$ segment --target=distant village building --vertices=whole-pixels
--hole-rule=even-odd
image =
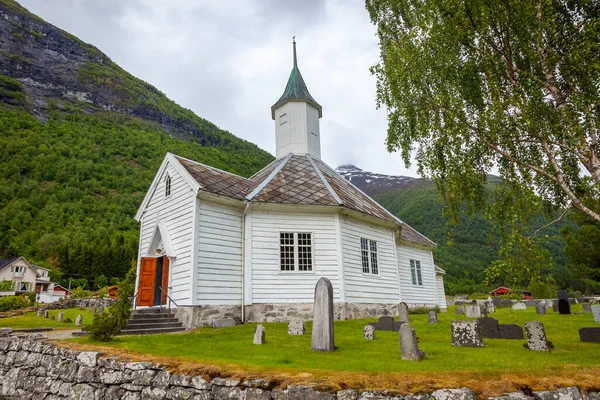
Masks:
[[[432,251],[436,244],[393,215],[321,161],[319,120],[323,109],[310,94],[298,68],[294,42],[293,68],[283,94],[270,110],[275,124],[276,160],[248,179],[169,153],[165,157],[136,215],[141,225],[136,291],[138,307],[150,307],[167,303],[167,294],[178,306],[177,311],[198,322],[209,317],[236,316],[249,321],[285,321],[291,316],[311,318],[315,283],[322,277],[327,277],[333,286],[337,319],[358,318],[394,312],[399,302],[404,301],[411,307],[424,306],[446,308],[443,281],[444,270],[434,267]]]
[[[12,282],[11,289],[0,291],[0,296],[6,296],[31,293],[37,293],[37,302],[47,303],[59,300],[68,294],[60,290],[60,286],[50,281],[49,274],[50,270],[30,263],[23,257],[11,257],[13,258],[0,259],[0,282],[4,281],[8,281]]]

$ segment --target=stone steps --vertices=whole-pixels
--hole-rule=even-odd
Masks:
[[[120,335],[145,335],[149,334],[172,333],[185,331],[185,327],[165,327],[163,328],[156,328],[140,329],[136,329],[126,328],[121,331]]]
[[[165,309],[160,309],[150,308],[148,309],[134,310],[125,328],[121,331],[121,335],[140,335],[179,332],[186,330],[174,314]]]

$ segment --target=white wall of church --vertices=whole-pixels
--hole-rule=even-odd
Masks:
[[[149,201],[142,219],[139,253],[141,257],[154,254],[148,254],[151,242],[156,228],[159,221],[164,221],[168,230],[173,247],[177,257],[171,260],[170,271],[170,296],[180,305],[192,305],[192,286],[191,282],[192,272],[192,241],[194,225],[193,219],[196,195],[194,191],[173,166],[169,164],[159,179],[158,184]],[[167,172],[171,178],[171,196],[165,196],[165,180]]]
[[[198,236],[197,261],[196,304],[203,305],[240,305],[242,298],[242,223],[241,216],[243,210],[200,200],[197,232]]]
[[[309,154],[320,159],[321,154],[320,147],[319,115],[317,109],[304,101],[288,101],[275,110],[276,152],[276,157],[279,158],[291,153],[296,154]]]
[[[443,275],[436,275],[436,282],[437,296],[438,304],[440,308],[441,311],[446,311],[447,309],[447,305],[446,301],[445,294],[443,279]]]
[[[424,249],[416,246],[412,246],[405,243],[397,244],[397,258],[400,275],[401,295],[401,300],[406,303],[411,307],[427,305],[428,306],[434,306],[438,304],[437,287],[433,258],[431,250]],[[422,281],[422,285],[413,285],[412,281],[410,263],[410,259],[420,261]]]
[[[392,229],[374,225],[347,217],[341,217],[345,297],[345,302],[366,303],[386,303],[390,304],[399,302],[398,271],[396,264],[395,243]],[[379,274],[363,273],[361,250],[361,237],[370,240],[377,242],[378,264]]]
[[[338,256],[336,242],[336,223],[334,214],[306,213],[287,213],[253,209],[251,213],[251,235],[252,239],[251,254],[252,259],[251,268],[251,287],[247,288],[253,292],[247,294],[253,303],[312,303],[314,299],[314,288],[319,278],[326,277],[331,281],[334,292],[334,301],[339,301]],[[312,233],[313,247],[313,271],[298,271],[288,272],[280,270],[280,232],[293,232]]]

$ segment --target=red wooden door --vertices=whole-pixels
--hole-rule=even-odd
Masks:
[[[155,281],[156,275],[156,258],[147,258],[143,257],[141,261],[139,279],[137,303],[138,306],[153,306],[154,302]]]
[[[169,260],[168,256],[164,256],[163,258],[162,265],[162,280],[161,284],[163,291],[165,292],[161,291],[161,300],[162,304],[166,304],[167,299],[166,292],[168,292],[169,268]]]

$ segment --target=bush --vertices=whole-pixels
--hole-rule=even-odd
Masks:
[[[125,279],[121,281],[118,290],[118,299],[110,308],[108,313],[98,314],[94,315],[93,322],[89,330],[92,340],[105,342],[110,340],[115,336],[119,334],[122,329],[126,326],[131,314],[131,299],[134,293],[135,280],[136,276],[136,262],[132,261],[132,266],[127,274]]]
[[[14,291],[15,287],[15,282],[14,282],[10,280],[2,280],[0,283],[0,291]]]
[[[79,286],[74,289],[72,289],[70,298],[87,298],[91,296],[91,292],[92,291],[86,290],[81,286]]]
[[[0,312],[10,311],[28,307],[32,305],[28,298],[24,296],[9,296],[5,297],[0,297]]]

